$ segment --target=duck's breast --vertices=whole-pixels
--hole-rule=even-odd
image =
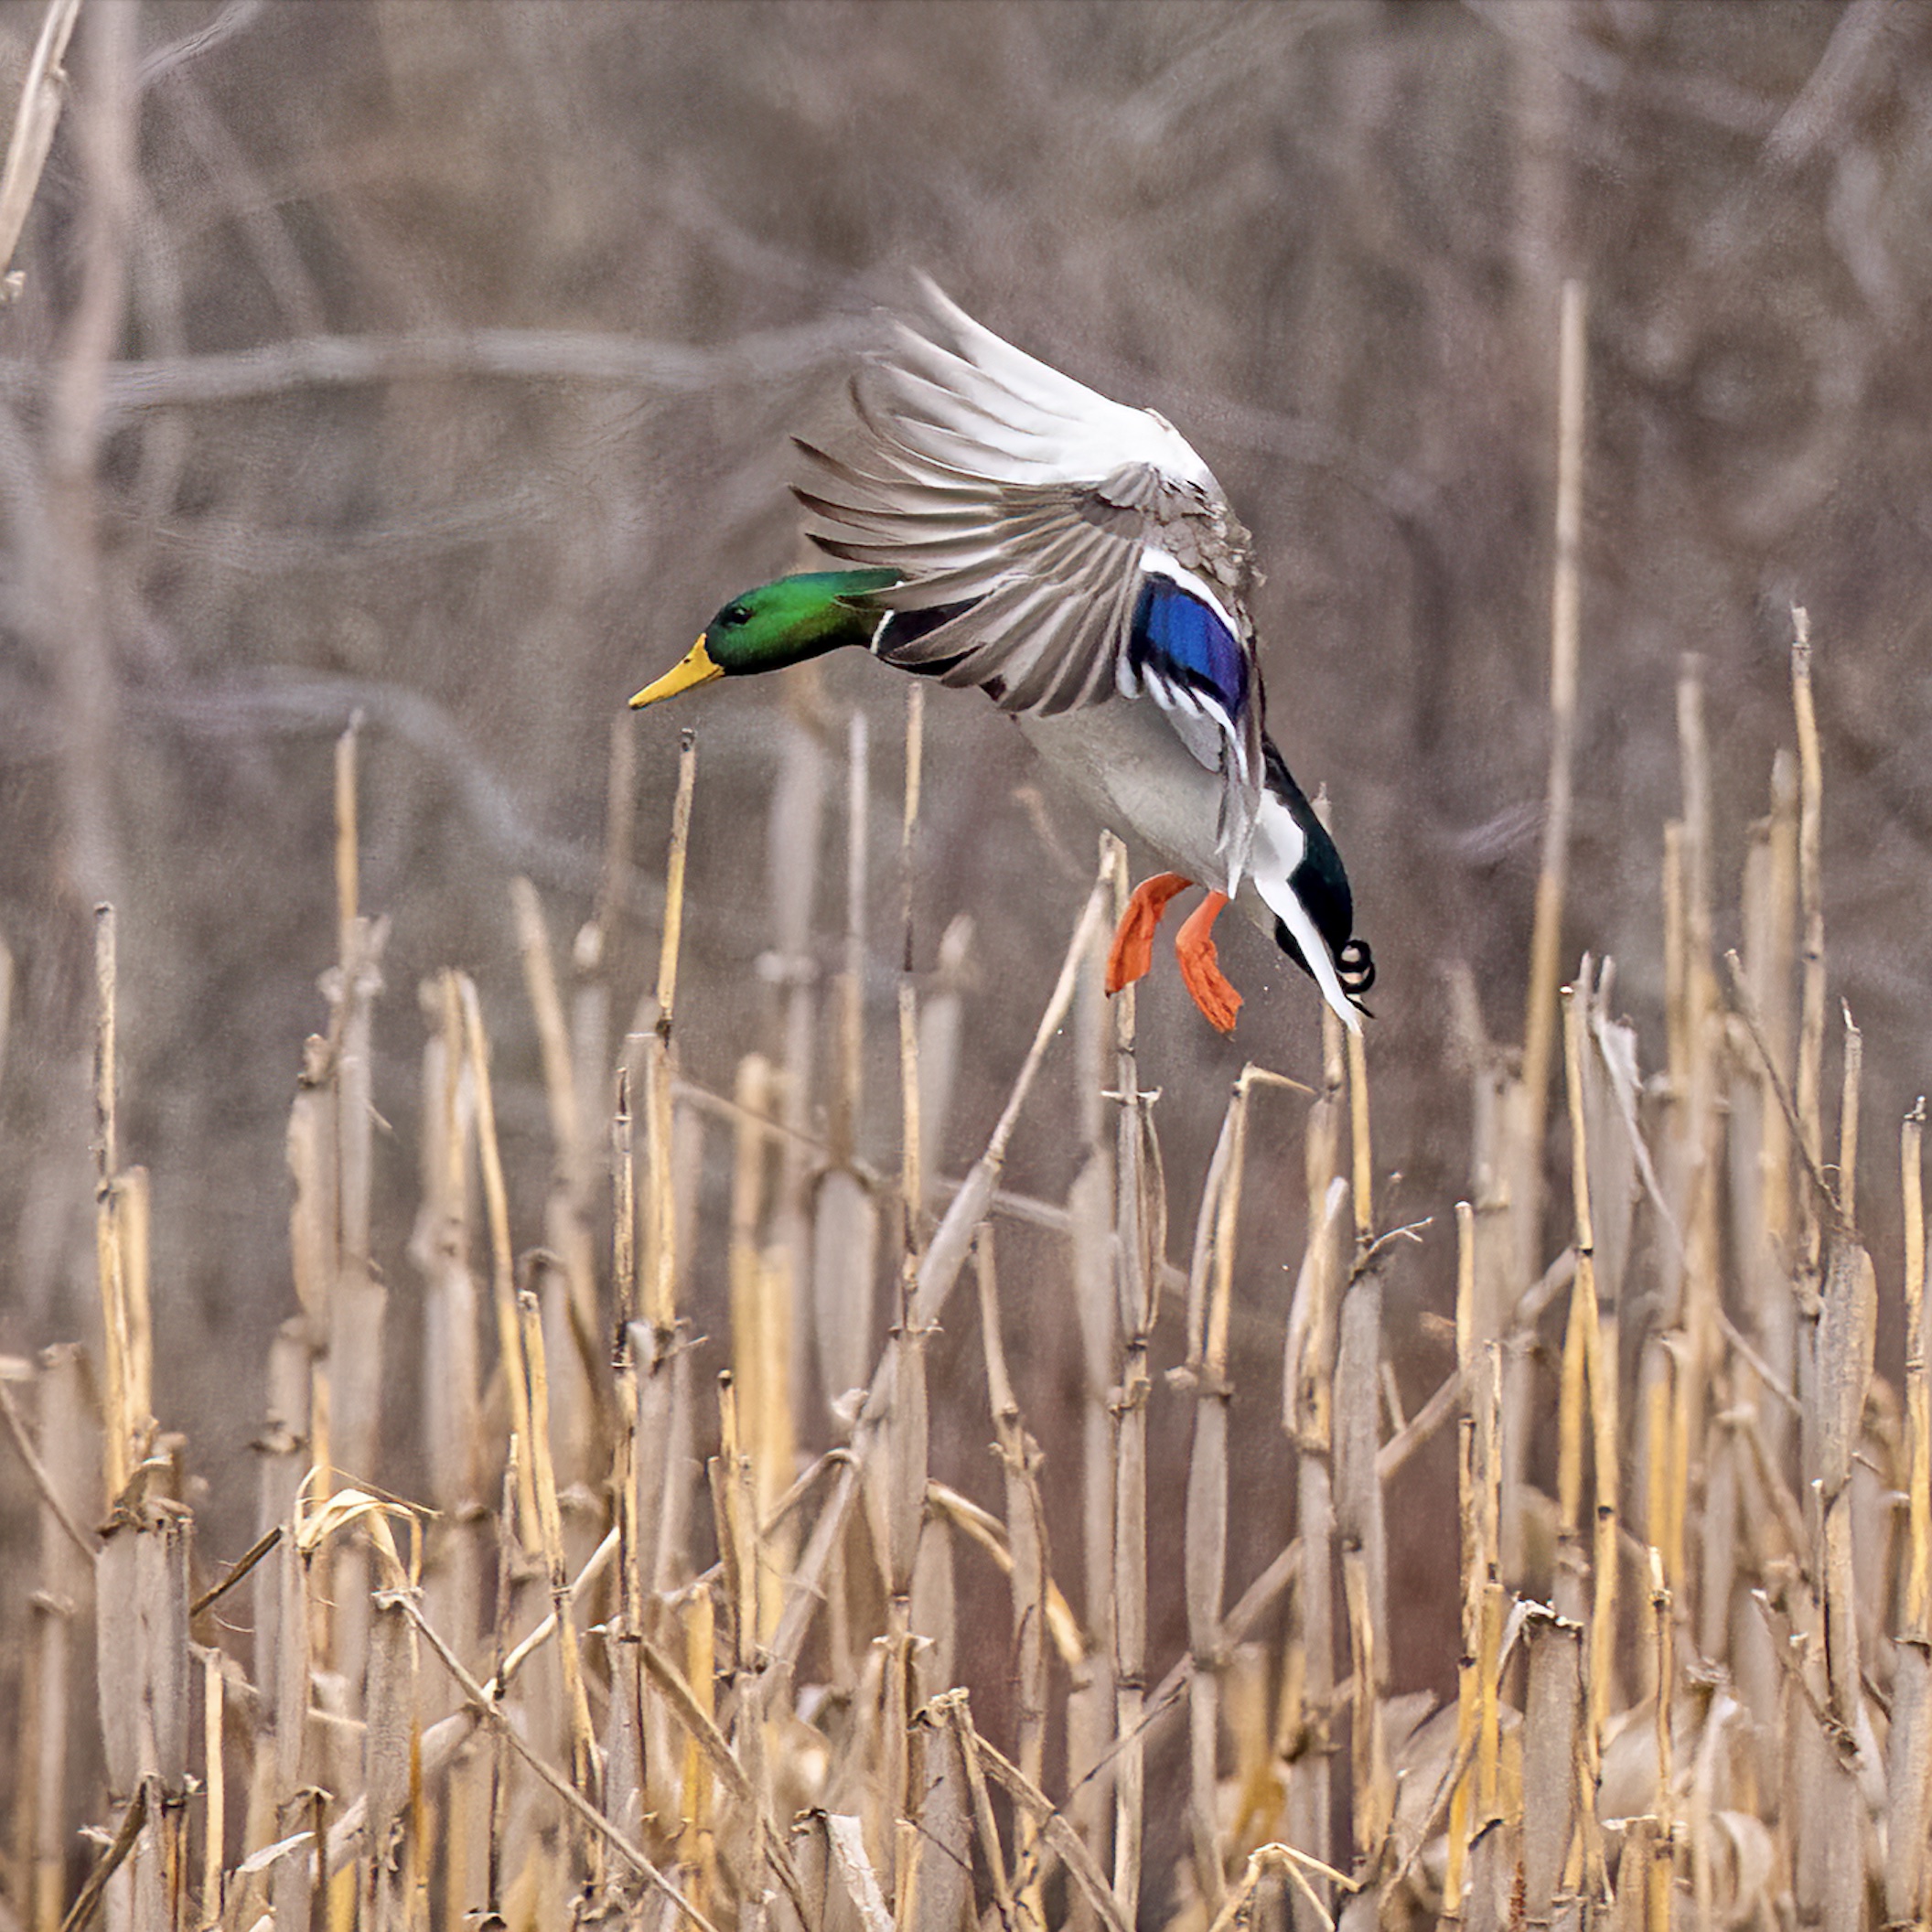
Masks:
[[[1019,725],[1046,765],[1111,831],[1143,841],[1173,869],[1209,886],[1225,879],[1229,861],[1218,849],[1218,832],[1226,790],[1224,779],[1200,764],[1177,736],[1160,706],[1150,698],[1117,699],[1049,718],[1021,716]]]

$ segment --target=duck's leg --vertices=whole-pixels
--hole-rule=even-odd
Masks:
[[[1133,891],[1110,948],[1105,992],[1111,995],[1142,978],[1151,969],[1153,939],[1168,901],[1195,883],[1177,874],[1165,872],[1150,877]]]
[[[1213,891],[1184,923],[1176,938],[1176,952],[1185,985],[1202,1014],[1224,1035],[1232,1031],[1242,999],[1218,970],[1217,948],[1210,933],[1217,917],[1230,903],[1228,895]]]

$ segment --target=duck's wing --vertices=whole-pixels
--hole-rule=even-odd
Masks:
[[[1261,783],[1261,692],[1244,596],[1252,575],[1248,536],[1199,455],[1158,414],[1112,402],[1000,339],[927,284],[944,343],[901,327],[892,350],[853,387],[862,445],[850,462],[801,444],[815,474],[796,494],[811,514],[810,538],[836,559],[896,570],[901,583],[864,600],[888,611],[953,610],[945,621],[898,642],[887,632],[879,654],[908,670],[937,671],[948,684],[981,686],[1007,712],[1044,718],[1115,696],[1154,698],[1193,756],[1229,782],[1223,841],[1245,853]]]

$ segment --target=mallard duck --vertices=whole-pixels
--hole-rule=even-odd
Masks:
[[[793,491],[810,516],[810,540],[843,568],[790,575],[734,596],[676,667],[630,698],[633,708],[653,703],[716,677],[764,672],[849,645],[905,671],[984,691],[1108,825],[1137,835],[1172,866],[1134,890],[1109,951],[1108,991],[1115,993],[1149,971],[1154,934],[1169,900],[1197,884],[1208,894],[1176,937],[1181,976],[1200,1012],[1228,1032],[1242,1001],[1219,970],[1212,931],[1218,914],[1235,902],[1314,980],[1329,1005],[1352,1030],[1375,972],[1369,948],[1353,934],[1352,893],[1338,853],[1267,733],[1261,678],[1245,596],[1253,581],[1249,536],[1201,457],[1160,414],[1112,402],[1004,342],[927,284],[941,342],[898,324],[892,350],[852,386],[861,445],[850,460],[799,441],[812,478]]]

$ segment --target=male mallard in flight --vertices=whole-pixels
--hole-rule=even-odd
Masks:
[[[1159,414],[1111,402],[1004,342],[927,284],[947,344],[899,328],[894,354],[852,391],[863,440],[852,462],[801,443],[815,487],[796,488],[817,547],[851,567],[789,576],[740,595],[722,608],[682,662],[629,700],[638,708],[719,676],[764,672],[850,644],[905,671],[983,690],[1108,824],[1136,833],[1174,867],[1138,886],[1111,944],[1107,990],[1116,992],[1149,970],[1154,932],[1169,899],[1197,883],[1209,890],[1176,939],[1182,977],[1201,1013],[1220,1030],[1230,1030],[1241,1000],[1218,970],[1211,926],[1232,900],[1308,974],[1350,1029],[1375,972],[1368,947],[1352,935],[1352,896],[1338,853],[1267,734],[1254,631],[1243,600],[1253,575],[1247,534],[1201,457]]]

